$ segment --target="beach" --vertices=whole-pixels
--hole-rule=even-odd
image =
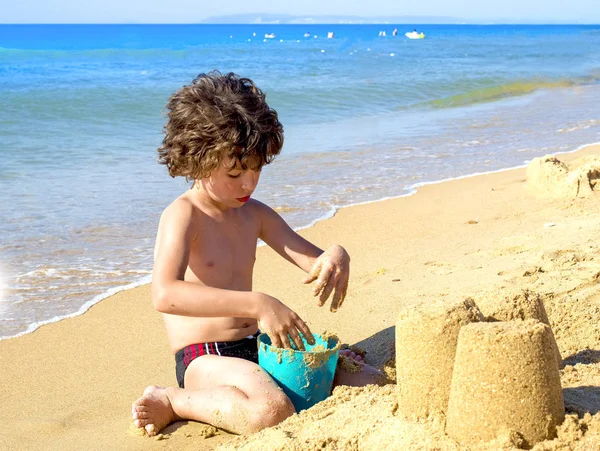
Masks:
[[[334,216],[299,232],[321,248],[337,242],[347,249],[352,258],[350,286],[344,306],[335,314],[319,307],[308,286],[301,284],[303,274],[266,247],[258,248],[253,287],[281,299],[307,321],[313,332],[335,332],[343,342],[366,349],[366,362],[391,371],[394,348],[394,329],[400,310],[424,303],[500,298],[505,290],[528,290],[540,294],[566,367],[560,370],[567,417],[558,429],[558,438],[538,443],[534,449],[588,450],[600,448],[600,278],[600,193],[592,188],[586,195],[551,195],[528,184],[525,167],[422,186],[415,195],[342,208]],[[147,385],[175,385],[174,359],[169,350],[160,315],[153,311],[148,284],[106,298],[80,316],[45,325],[27,335],[0,341],[1,420],[0,449],[14,450],[117,449],[175,449],[179,450],[238,449],[468,449],[446,435],[442,419],[433,417],[416,423],[396,416],[395,384],[362,388],[337,388],[329,399],[275,427],[247,437],[238,437],[199,423],[175,423],[154,439],[142,435],[131,426],[131,405]],[[591,145],[573,153],[557,155],[568,167],[581,165],[586,158],[600,157],[600,145]],[[512,441],[500,439],[475,449],[510,449]]]

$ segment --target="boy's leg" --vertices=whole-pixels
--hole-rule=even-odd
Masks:
[[[237,358],[212,355],[206,355],[192,360],[185,373],[185,389],[174,387],[148,387],[142,396],[132,405],[132,412],[136,427],[144,427],[150,435],[154,435],[171,422],[183,419],[201,421],[232,432],[242,434],[251,433],[277,424],[295,413],[292,403],[269,375],[255,363]]]

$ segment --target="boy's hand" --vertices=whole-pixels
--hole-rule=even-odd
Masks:
[[[318,257],[307,277],[303,281],[303,283],[309,283],[318,280],[313,289],[313,294],[319,297],[319,306],[323,306],[333,291],[333,296],[330,309],[334,313],[342,304],[346,295],[348,285],[350,266],[350,257],[344,248],[338,245],[333,245]]]
[[[272,345],[278,348],[291,348],[290,337],[298,350],[305,350],[304,344],[299,334],[300,331],[310,345],[314,345],[314,340],[313,335],[308,327],[305,323],[297,314],[275,298],[271,296],[261,293],[257,293],[260,297],[258,304],[259,305],[257,319],[259,323],[259,328],[266,333],[271,339]]]

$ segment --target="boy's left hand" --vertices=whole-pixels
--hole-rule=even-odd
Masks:
[[[303,281],[304,284],[318,280],[313,289],[314,296],[319,296],[319,306],[323,306],[333,291],[333,296],[330,309],[333,313],[341,306],[345,298],[348,285],[350,266],[350,257],[344,248],[338,245],[334,245],[329,248],[322,254],[318,257],[308,275]]]

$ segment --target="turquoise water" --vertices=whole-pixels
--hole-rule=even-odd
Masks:
[[[171,179],[156,161],[156,149],[160,144],[166,98],[200,72],[217,68],[252,78],[267,93],[267,101],[278,111],[286,129],[283,154],[266,168],[255,196],[279,210],[293,227],[301,227],[332,214],[338,207],[411,193],[418,184],[517,166],[544,154],[569,150],[600,140],[600,26],[499,26],[419,25],[428,38],[414,41],[403,37],[413,26],[371,25],[0,25],[0,217],[0,281],[4,286],[0,304],[0,338],[33,331],[37,325],[82,312],[109,293],[149,280],[153,242],[159,214],[187,186],[183,180]],[[264,39],[265,33],[275,33],[274,39]],[[333,30],[335,39],[325,38]]]

